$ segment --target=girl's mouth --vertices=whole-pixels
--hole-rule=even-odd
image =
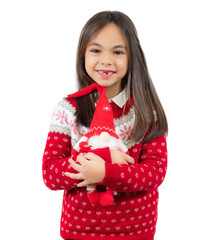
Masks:
[[[110,78],[112,76],[114,76],[112,75],[116,72],[109,70],[97,70],[98,73],[101,77],[106,78]]]

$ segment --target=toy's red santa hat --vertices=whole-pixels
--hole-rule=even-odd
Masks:
[[[115,139],[119,139],[119,138],[115,131],[114,121],[113,120],[114,118],[112,108],[108,99],[106,95],[106,88],[101,86],[96,83],[93,83],[87,87],[75,93],[68,95],[68,98],[75,98],[87,95],[88,94],[97,89],[99,92],[100,96],[96,106],[96,108],[91,125],[90,124],[90,129],[89,131],[85,136],[89,138],[96,135],[100,135],[103,132],[108,132],[111,136],[117,138]]]

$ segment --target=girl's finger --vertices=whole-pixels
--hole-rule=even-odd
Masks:
[[[125,161],[130,164],[134,164],[135,163],[134,158],[126,154],[125,155]]]
[[[82,174],[80,173],[74,174],[76,173],[65,172],[65,175],[70,178],[73,179],[80,180],[84,179]]]
[[[84,180],[84,181],[78,184],[77,183],[77,187],[86,187],[88,184],[86,180]]]
[[[86,162],[87,161],[89,160],[85,158],[85,154],[84,156],[82,153],[78,155],[77,160],[81,165],[84,165]]]
[[[100,158],[99,156],[93,153],[89,152],[90,153],[86,153],[84,156],[84,158],[86,158],[88,160],[94,160]]]
[[[77,164],[74,160],[70,159],[69,158],[69,163],[70,163],[72,168],[77,171],[80,172],[81,172],[81,165]]]

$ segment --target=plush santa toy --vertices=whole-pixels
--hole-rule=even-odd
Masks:
[[[108,99],[106,95],[106,88],[101,86],[96,83],[94,83],[83,89],[73,94],[68,95],[68,98],[75,98],[80,97],[86,95],[90,93],[96,89],[99,91],[100,96],[98,101],[96,107],[92,122],[89,130],[87,134],[80,139],[74,147],[72,151],[72,157],[75,161],[79,153],[83,153],[90,152],[95,149],[97,149],[109,147],[110,150],[116,150],[121,151],[128,154],[128,150],[126,146],[122,142],[119,138],[115,131],[114,121],[112,108]],[[103,206],[108,206],[112,205],[114,201],[114,197],[117,193],[112,190],[105,187],[101,185],[91,185],[87,187],[88,193],[88,197],[93,206],[99,204]]]

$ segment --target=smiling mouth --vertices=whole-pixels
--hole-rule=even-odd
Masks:
[[[107,75],[111,75],[115,73],[115,71],[107,70],[98,70],[96,71],[100,74]]]

